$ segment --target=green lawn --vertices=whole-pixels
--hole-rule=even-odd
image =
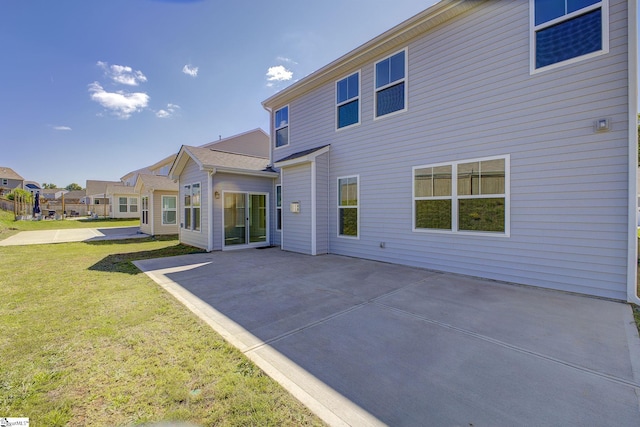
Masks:
[[[0,247],[0,387],[0,416],[29,417],[33,426],[131,425],[156,421],[185,421],[201,425],[231,426],[260,425],[323,425],[320,420],[194,315],[133,266],[131,260],[177,255],[197,251],[174,240],[146,238],[124,241]]]
[[[21,231],[48,230],[78,228],[95,228],[114,227],[137,226],[140,224],[140,219],[85,219],[47,220],[33,221],[29,220],[21,221],[15,221],[13,213],[0,210],[0,240],[4,239]]]

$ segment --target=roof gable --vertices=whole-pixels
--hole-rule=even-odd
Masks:
[[[0,178],[16,180],[24,181],[24,178],[22,177],[18,174],[12,169],[8,167],[6,167],[0,166]]]

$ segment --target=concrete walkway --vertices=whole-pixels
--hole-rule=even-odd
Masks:
[[[310,257],[273,248],[210,253],[140,261],[135,264],[209,324],[330,425],[472,426],[636,426],[640,425],[640,341],[628,304],[539,289],[333,255]]]
[[[112,240],[148,237],[146,234],[140,234],[138,225],[129,227],[115,227],[93,228],[66,229],[56,230],[26,231],[21,232],[0,241],[0,246],[15,246],[20,245],[43,244],[85,241]]]

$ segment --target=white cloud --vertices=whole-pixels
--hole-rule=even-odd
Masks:
[[[91,99],[97,102],[105,108],[111,111],[113,114],[122,119],[128,119],[133,113],[141,111],[148,106],[149,97],[146,93],[140,92],[129,93],[124,91],[108,92],[97,82],[94,82],[89,85],[89,91]]]
[[[293,73],[281,65],[269,67],[266,74],[268,83],[267,86],[273,86],[273,82],[288,81],[292,79]]]
[[[73,129],[67,126],[54,126],[53,129],[59,131],[70,131]]]
[[[118,84],[133,86],[138,86],[139,84],[147,81],[146,77],[140,70],[133,70],[130,66],[114,65],[110,65],[106,62],[98,61],[97,65],[105,71],[105,75]]]
[[[189,64],[186,65],[185,64],[182,70],[183,73],[193,77],[197,77],[199,67],[194,67]]]
[[[167,118],[171,117],[180,109],[179,105],[168,103],[166,109],[162,109],[156,112],[156,116],[159,118]]]
[[[291,59],[286,57],[280,56],[276,57],[277,61],[294,64],[297,65],[298,63]]]

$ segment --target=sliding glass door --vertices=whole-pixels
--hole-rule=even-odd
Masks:
[[[224,247],[263,246],[268,243],[268,221],[267,194],[259,193],[233,192],[224,192]]]

